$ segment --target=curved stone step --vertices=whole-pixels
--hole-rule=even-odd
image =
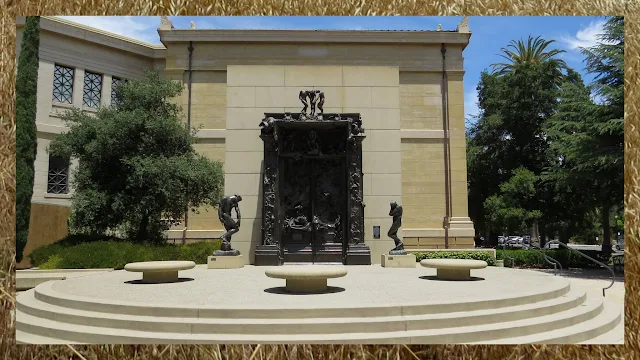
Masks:
[[[576,344],[580,343],[585,344],[609,344],[620,343],[624,344],[624,334],[617,333],[611,337],[604,336],[616,330],[622,322],[622,314],[619,308],[605,302],[601,313],[589,320],[569,327],[543,333],[520,337],[515,337],[496,341],[482,342],[482,344],[509,344],[532,343],[557,344]],[[602,339],[613,339],[613,341],[607,342]],[[596,342],[588,341],[594,339],[601,339]]]
[[[487,309],[491,309],[530,304],[557,298],[566,294],[570,291],[569,282],[563,279],[555,279],[553,285],[546,289],[509,297],[452,302],[443,301],[438,303],[433,302],[409,304],[387,304],[383,306],[352,306],[324,308],[315,307],[303,308],[256,307],[250,308],[238,308],[214,306],[174,305],[168,305],[137,303],[89,298],[59,293],[52,288],[56,282],[49,282],[38,285],[34,290],[36,299],[49,304],[71,309],[127,315],[153,316],[187,318],[201,318],[232,319],[244,318],[253,319],[288,319],[367,317],[398,316],[449,313]]]
[[[64,344],[80,344],[68,340],[64,340],[26,333],[20,330],[16,330],[16,344],[20,345],[23,344],[57,344],[63,345]]]
[[[458,326],[466,326],[518,320],[557,313],[571,309],[583,303],[586,298],[586,292],[579,290],[574,290],[560,297],[536,303],[501,308],[450,313],[392,316],[380,317],[357,317],[353,316],[342,318],[278,319],[229,319],[158,317],[105,313],[64,308],[39,301],[31,294],[19,297],[16,308],[23,313],[37,317],[66,323],[101,327],[118,328],[141,331],[210,334],[320,334],[370,332],[385,332],[434,329]]]
[[[585,322],[599,315],[603,308],[602,299],[587,297],[585,302],[579,306],[559,313],[532,318],[498,323],[438,329],[365,333],[258,335],[234,334],[205,334],[165,333],[108,328],[64,323],[32,316],[18,311],[16,318],[18,330],[32,334],[50,336],[60,339],[69,339],[84,343],[238,343],[406,343],[418,344],[483,342],[516,337],[524,337],[540,333],[557,331]]]

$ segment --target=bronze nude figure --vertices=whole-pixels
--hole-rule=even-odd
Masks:
[[[236,194],[232,196],[225,196],[219,201],[218,212],[219,219],[224,226],[226,231],[221,237],[222,243],[220,250],[214,251],[214,256],[234,256],[240,254],[238,250],[232,249],[230,244],[232,235],[239,231],[241,220],[241,216],[239,207],[239,203],[243,198],[239,195]],[[236,214],[237,220],[234,220],[231,215],[231,210],[235,210]]]
[[[399,229],[402,223],[402,216],[403,210],[401,205],[398,205],[396,201],[391,201],[390,204],[391,209],[388,215],[393,217],[393,222],[388,232],[387,236],[394,240],[395,244],[394,248],[390,250],[389,255],[402,255],[406,254],[403,243],[402,242],[397,235]]]
[[[302,102],[304,106],[302,110],[301,109],[301,113],[306,114],[306,112],[308,108],[309,103],[307,101],[307,91],[302,90],[301,92],[300,90],[299,97],[300,101]]]

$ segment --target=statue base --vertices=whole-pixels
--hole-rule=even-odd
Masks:
[[[209,256],[207,266],[208,269],[229,269],[242,268],[244,265],[244,260],[242,255],[232,256],[217,256]]]
[[[240,256],[240,252],[239,251],[235,249],[230,249],[232,250],[215,250],[213,254],[213,256]]]
[[[412,254],[396,255],[388,254],[381,254],[381,266],[388,268],[416,268],[416,256]]]

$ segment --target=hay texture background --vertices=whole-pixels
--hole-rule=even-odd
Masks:
[[[640,95],[638,91],[640,59],[640,0],[420,0],[203,0],[199,1],[177,0],[0,0],[2,11],[0,22],[1,39],[0,44],[0,84],[2,99],[0,106],[0,305],[0,358],[7,359],[185,359],[253,359],[257,360],[286,359],[296,360],[353,359],[575,359],[640,359],[640,340],[638,336],[639,308],[639,272],[638,255],[640,240],[638,228],[640,217]],[[26,15],[188,15],[466,15],[625,15],[626,34],[625,63],[625,231],[627,238],[625,319],[625,346],[540,345],[490,346],[440,345],[435,346],[285,345],[233,345],[179,345],[25,346],[15,346],[15,329],[12,312],[15,307],[15,76],[16,71],[15,16]]]

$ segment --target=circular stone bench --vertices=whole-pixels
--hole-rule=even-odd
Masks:
[[[192,261],[152,261],[148,262],[138,262],[126,264],[124,268],[126,271],[135,272],[143,272],[143,277],[142,281],[148,283],[159,283],[176,282],[178,279],[178,271],[190,269],[194,268],[196,264]]]
[[[437,273],[436,278],[446,280],[471,280],[470,271],[472,269],[481,269],[487,267],[487,262],[480,260],[458,259],[425,259],[420,262],[421,266],[431,268],[437,268]]]
[[[294,293],[316,293],[326,291],[328,287],[327,282],[327,278],[336,278],[345,276],[347,273],[347,267],[336,265],[287,265],[283,266],[272,267],[265,270],[265,275],[272,278],[286,279],[286,291]]]

